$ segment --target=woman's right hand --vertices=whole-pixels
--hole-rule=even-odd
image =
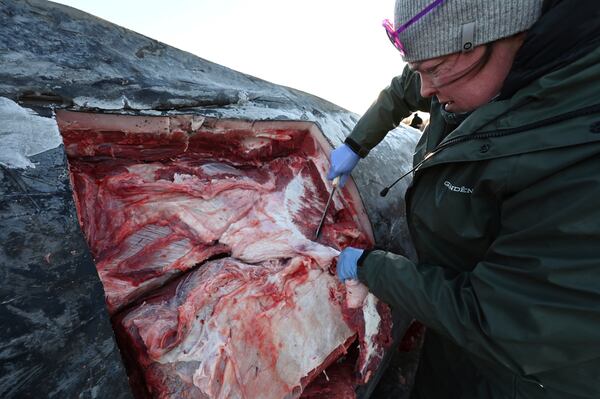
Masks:
[[[340,175],[340,187],[343,187],[350,174],[360,159],[359,155],[354,152],[348,145],[343,144],[331,152],[330,159],[331,165],[327,177],[331,181]]]

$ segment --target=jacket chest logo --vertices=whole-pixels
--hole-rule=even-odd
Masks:
[[[451,191],[454,192],[466,194],[472,194],[474,189],[463,186],[456,186],[450,182],[445,180],[444,185],[444,186]]]

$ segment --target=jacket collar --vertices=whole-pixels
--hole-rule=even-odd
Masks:
[[[599,113],[600,99],[596,82],[600,81],[600,47],[567,66],[542,77],[517,92],[510,98],[489,103],[476,110],[462,123],[442,140],[434,154],[422,166],[427,167],[446,162],[482,160],[546,149],[564,147],[594,141],[600,141],[600,134],[590,134],[588,126],[583,126],[570,130],[567,135],[557,131],[557,125],[582,114]],[[485,146],[492,146],[492,151],[478,151]]]

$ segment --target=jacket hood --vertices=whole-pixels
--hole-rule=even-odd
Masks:
[[[540,19],[528,30],[526,39],[517,54],[511,71],[507,77],[500,95],[500,100],[512,97],[517,91],[543,76],[570,64],[594,50],[600,43],[600,8],[597,0],[546,0]]]

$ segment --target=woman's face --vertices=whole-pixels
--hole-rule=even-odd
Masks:
[[[446,111],[456,113],[469,112],[487,103],[499,93],[505,79],[511,69],[514,58],[524,39],[524,34],[515,36],[494,42],[491,46],[489,60],[480,68],[476,67],[486,52],[486,46],[479,46],[467,53],[455,53],[419,62],[409,63],[409,67],[420,74],[421,81],[421,96],[426,97],[436,96]]]

